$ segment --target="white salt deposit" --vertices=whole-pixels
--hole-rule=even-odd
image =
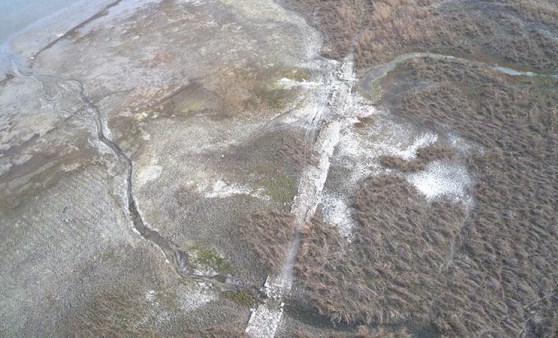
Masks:
[[[148,182],[156,180],[161,175],[163,167],[156,165],[157,161],[156,160],[149,165],[141,168],[138,172],[137,179],[137,183],[138,187],[140,187],[144,186]]]
[[[517,76],[525,76],[532,77],[536,75],[535,73],[527,71],[528,72],[522,71],[520,71],[506,67],[499,66],[495,66],[491,68],[497,71],[508,75]]]
[[[280,306],[276,309],[270,309],[267,304],[261,304],[256,309],[252,311],[252,315],[245,331],[250,337],[266,338],[264,337],[274,337],[276,331],[279,325],[283,312],[283,308],[284,307]]]
[[[190,4],[195,6],[199,6],[203,3],[202,2],[201,0],[179,0],[178,3]]]
[[[296,81],[291,79],[285,78],[281,78],[278,82],[279,87],[284,89],[301,88],[306,88],[304,89],[312,88],[316,88],[322,85],[321,83],[310,81]]]
[[[443,196],[447,196],[461,199],[465,198],[467,192],[466,188],[471,185],[472,181],[465,167],[461,165],[436,161],[428,165],[425,171],[410,174],[406,177],[409,182],[415,186],[417,190],[426,196],[427,198],[432,199]]]
[[[323,195],[322,202],[322,213],[325,221],[337,227],[342,236],[349,239],[352,235],[352,230],[356,224],[351,215],[351,210],[347,204],[346,200],[342,197],[330,195]]]
[[[146,301],[151,302],[155,301],[156,293],[156,291],[154,290],[149,290],[145,293],[145,297]]]
[[[358,131],[352,126],[348,128],[342,138],[340,155],[348,157],[369,158],[375,158],[382,155],[391,155],[400,157],[407,160],[415,158],[417,150],[435,143],[438,139],[437,135],[429,132],[421,133],[417,133],[411,127],[396,123],[392,121],[384,115],[377,115],[377,121],[364,131]]]
[[[416,153],[418,149],[434,144],[438,139],[438,135],[428,132],[417,133],[412,127],[396,123],[385,114],[377,112],[373,107],[365,106],[360,109],[369,115],[375,117],[375,122],[363,129],[355,127],[354,122],[344,128],[337,148],[337,152],[332,160],[334,164],[348,169],[349,173],[345,183],[347,187],[354,186],[365,177],[380,173],[382,169],[378,162],[378,157],[387,155],[399,157],[406,160],[410,160],[416,157]],[[361,105],[356,99],[357,105]]]
[[[206,286],[202,285],[195,285],[188,288],[181,286],[176,290],[176,298],[181,310],[187,312],[195,310],[208,303],[217,299],[217,295],[210,289]],[[145,300],[149,305],[148,311],[143,318],[136,323],[136,327],[140,327],[148,322],[153,320],[159,325],[170,320],[179,314],[175,312],[163,311],[164,307],[159,303],[158,298],[157,291],[153,290],[147,290],[145,293]]]
[[[263,189],[253,190],[248,187],[243,186],[236,184],[228,184],[221,180],[217,180],[209,187],[205,185],[198,186],[198,192],[203,193],[206,198],[225,198],[237,195],[246,195],[254,197],[259,199],[266,200],[270,200],[269,196],[265,194]]]
[[[191,288],[179,288],[177,291],[177,299],[181,309],[185,311],[191,311],[197,309],[206,304],[217,299],[217,295],[209,289],[199,285]]]

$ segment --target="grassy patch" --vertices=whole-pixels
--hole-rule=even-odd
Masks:
[[[273,200],[284,203],[290,203],[296,194],[298,186],[298,181],[296,177],[285,175],[276,175],[271,177],[264,183],[264,187],[266,194],[270,196]]]
[[[254,92],[259,101],[266,105],[268,107],[274,109],[281,109],[285,107],[290,101],[296,92],[294,89],[288,89],[265,87],[256,87]]]
[[[367,99],[371,101],[371,103],[375,103],[379,101],[382,98],[383,92],[382,86],[380,85],[379,81],[375,81],[370,84],[370,90],[366,91],[362,91],[361,94]]]
[[[204,247],[197,245],[190,249],[189,253],[191,258],[191,264],[198,268],[209,268],[219,273],[228,272],[232,269],[230,262],[221,256],[218,251],[213,248],[209,247]]]
[[[227,290],[222,293],[224,297],[225,297],[240,305],[247,306],[245,307],[250,307],[254,305],[256,301],[255,300],[255,299],[251,294],[246,291],[240,290]]]
[[[258,74],[258,78],[257,85],[254,89],[255,98],[250,98],[249,102],[253,104],[259,102],[272,109],[284,109],[297,93],[297,89],[287,89],[278,87],[277,83],[280,79],[285,78],[298,82],[307,81],[310,77],[310,71],[302,68],[274,68],[269,71]]]

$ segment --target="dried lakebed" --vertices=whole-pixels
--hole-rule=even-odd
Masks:
[[[86,335],[131,335],[148,332],[155,335],[246,334],[257,337],[334,332],[332,327],[307,324],[299,311],[284,311],[284,302],[294,304],[302,286],[297,280],[302,256],[306,255],[305,238],[321,221],[342,236],[344,246],[349,249],[358,236],[353,199],[364,179],[384,175],[402,178],[432,203],[442,199],[472,211],[472,182],[465,158],[484,149],[455,135],[437,133],[393,118],[390,113],[374,108],[368,85],[412,57],[448,58],[431,54],[410,54],[378,68],[381,74],[356,80],[351,55],[341,62],[320,57],[321,36],[301,18],[271,1],[133,1],[119,0],[40,49],[21,52],[34,58],[15,67],[0,84],[1,121],[0,196],[1,256],[0,283],[5,286],[0,295],[1,335],[72,334],[77,328]],[[420,150],[443,145],[456,156],[431,160],[415,173],[389,167],[384,162],[386,157],[413,161],[422,159]],[[285,241],[279,243],[278,268],[269,268],[268,258],[257,247],[273,247],[279,232],[286,232]],[[535,74],[480,65],[512,75],[531,76]],[[353,332],[357,325],[347,325],[346,332]]]

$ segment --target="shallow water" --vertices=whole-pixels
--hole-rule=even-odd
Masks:
[[[79,1],[79,0],[0,0],[0,44],[5,43],[11,35],[20,31],[31,24],[42,18],[50,15],[61,9],[69,6]]]
[[[84,21],[107,6],[112,0],[0,0],[0,79],[2,78],[1,74],[9,72],[14,73],[14,67],[18,67],[34,56],[35,53],[52,41],[61,36],[78,24]],[[135,5],[137,0],[130,2]]]

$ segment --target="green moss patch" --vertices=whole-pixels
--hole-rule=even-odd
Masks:
[[[195,246],[189,251],[191,259],[191,263],[194,267],[202,269],[211,269],[216,272],[221,273],[226,272],[231,270],[231,264],[224,258],[213,248],[207,247]]]
[[[241,305],[248,307],[253,306],[255,303],[255,299],[251,294],[246,291],[242,290],[228,290],[223,292],[223,296],[224,296],[229,299],[238,304]]]

